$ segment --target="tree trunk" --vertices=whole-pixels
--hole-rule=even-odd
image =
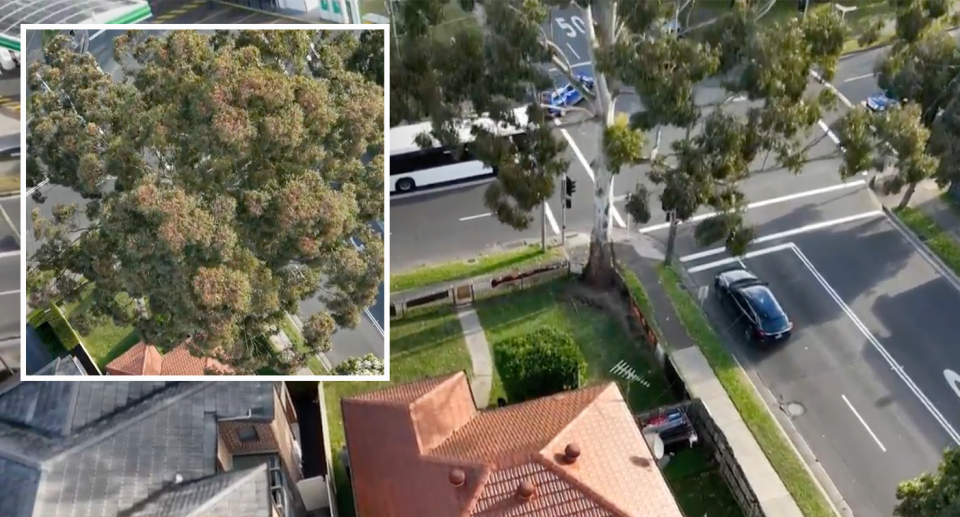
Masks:
[[[668,265],[672,262],[673,256],[675,252],[675,243],[677,235],[678,223],[675,214],[670,214],[670,223],[664,263]]]
[[[656,139],[654,147],[651,152],[650,157],[651,162],[655,160],[658,155],[660,144],[661,146],[662,134],[662,127],[658,126],[657,128]]]
[[[614,255],[610,235],[613,174],[608,168],[605,157],[601,155],[596,161],[594,193],[593,200],[593,222],[591,232],[589,256],[584,275],[588,283],[599,288],[611,286],[615,277]],[[612,43],[616,25],[616,0],[593,2],[593,6],[584,9],[591,61],[595,62],[594,47],[598,40],[597,27],[603,36],[602,40],[608,45]],[[595,80],[597,118],[608,128],[614,121],[613,99],[605,74],[598,74]],[[599,141],[597,148],[602,154],[604,147],[602,130],[595,132]],[[594,20],[594,9],[598,12],[597,21]]]
[[[909,205],[910,200],[915,192],[917,186],[916,182],[909,184],[898,206],[898,209],[901,210],[905,208]]]

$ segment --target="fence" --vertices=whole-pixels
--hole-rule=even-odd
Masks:
[[[46,309],[35,309],[28,317],[28,322],[36,329],[44,324],[48,324],[57,338],[70,355],[76,358],[84,368],[88,375],[103,375],[81,341],[79,336],[69,323],[65,316],[56,304],[52,304]]]
[[[644,315],[631,295],[622,277],[618,274],[619,290],[629,307],[632,321],[644,334],[646,343],[652,347],[674,394],[684,401],[676,406],[683,408],[699,438],[712,453],[723,478],[733,494],[746,517],[765,517],[756,495],[746,478],[724,434],[719,428],[707,409],[699,399],[690,400],[690,396],[682,379],[677,371],[659,338],[655,327]],[[638,415],[638,420],[645,420],[647,415]]]
[[[460,283],[413,295],[409,298],[390,302],[390,319],[397,319],[414,316],[436,310],[440,307],[462,305],[488,298],[528,288],[571,275],[571,265],[566,259],[555,262],[544,264],[521,271],[517,271],[507,275],[479,277],[465,280]]]

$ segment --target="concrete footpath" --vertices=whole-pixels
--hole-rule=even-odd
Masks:
[[[802,513],[738,412],[704,356],[684,328],[677,312],[660,282],[657,268],[664,258],[663,252],[646,237],[641,236],[615,246],[618,260],[637,275],[644,287],[654,311],[653,317],[663,339],[667,344],[668,354],[692,397],[700,399],[726,437],[735,456],[767,517],[803,517]]]
[[[484,330],[474,307],[470,305],[457,307],[457,313],[463,332],[472,365],[471,387],[477,409],[483,409],[489,406],[492,387],[493,365],[493,360],[490,348]]]

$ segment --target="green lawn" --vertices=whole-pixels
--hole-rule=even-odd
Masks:
[[[908,207],[908,208],[895,210],[897,215],[920,239],[924,241],[931,250],[955,273],[960,274],[960,242],[951,234],[942,230],[935,221],[916,208]]]
[[[459,261],[422,267],[391,274],[390,279],[391,292],[395,294],[403,291],[475,277],[489,275],[500,272],[506,272],[513,269],[525,268],[558,259],[563,257],[563,249],[558,247],[550,248],[545,252],[541,251],[539,246],[528,246],[518,249],[486,255],[482,255],[468,261]]]
[[[715,517],[744,517],[743,512],[713,461],[708,450],[701,447],[681,451],[672,458],[664,470],[664,474],[676,497],[677,501],[685,515],[692,517],[706,516]]]
[[[466,28],[474,28],[478,27],[475,19],[473,15],[462,10],[457,0],[453,0],[446,4],[444,11],[444,21],[434,29],[436,38],[448,38]],[[389,18],[389,12],[385,0],[361,0],[360,4],[361,16],[368,14],[378,14]]]
[[[86,335],[79,335],[86,349],[101,370],[105,369],[106,365],[132,347],[140,341],[139,335],[133,327],[118,327],[108,322],[93,329]],[[64,315],[68,321],[75,312],[86,310],[92,302],[91,294],[93,286],[84,289],[84,294],[79,301],[61,306]]]
[[[805,517],[835,517],[833,510],[804,464],[786,438],[753,387],[702,312],[698,303],[681,285],[681,278],[675,270],[666,267],[661,269],[661,281],[690,337],[695,341],[743,419]]]
[[[632,409],[641,411],[676,402],[651,350],[644,350],[645,344],[639,335],[629,336],[625,324],[608,313],[570,298],[572,281],[556,281],[526,290],[484,301],[475,305],[491,348],[500,340],[528,333],[540,327],[549,327],[571,333],[588,362],[588,381],[617,380]],[[608,372],[621,361],[625,361],[649,383],[647,387],[618,378]]]
[[[328,417],[331,448],[334,454],[334,464],[338,506],[340,517],[354,517],[352,491],[338,452],[345,443],[340,400],[345,397],[399,383],[465,370],[470,374],[471,364],[459,322],[455,313],[451,308],[411,318],[406,318],[392,322],[390,336],[391,382],[324,382],[325,403]]]

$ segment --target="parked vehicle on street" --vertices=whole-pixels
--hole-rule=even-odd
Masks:
[[[715,292],[725,309],[733,313],[743,328],[744,336],[748,343],[765,344],[775,343],[789,339],[793,330],[793,323],[779,303],[767,283],[759,279],[755,274],[743,267],[735,267],[721,272],[716,276],[714,284]]]
[[[562,117],[566,109],[577,105],[585,99],[582,93],[575,85],[568,83],[552,92],[546,92],[543,94],[542,101],[547,108],[548,114],[553,117]],[[593,77],[582,74],[577,74],[575,79],[588,91],[593,91],[595,82]]]
[[[897,100],[890,97],[885,92],[880,91],[868,97],[864,104],[870,110],[876,112],[884,112],[898,104]]]

